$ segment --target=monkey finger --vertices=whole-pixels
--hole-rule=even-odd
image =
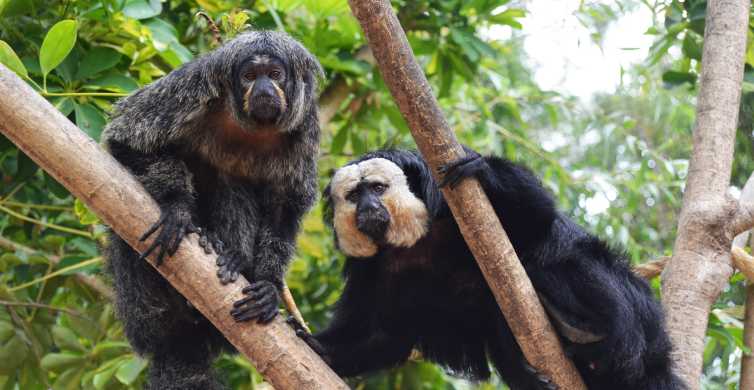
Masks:
[[[164,212],[160,217],[157,222],[156,222],[145,232],[139,237],[139,241],[144,241],[156,231],[161,226],[162,226],[166,219],[166,215]]]
[[[261,315],[261,310],[252,311],[240,310],[239,311],[233,310],[231,314],[235,321],[240,322],[247,321],[255,318]]]
[[[254,300],[254,298],[250,296],[247,296],[235,302],[234,301],[233,306],[234,308],[238,308],[243,306],[247,304],[249,302]]]
[[[158,240],[154,240],[148,248],[139,256],[139,260],[143,260],[147,258],[160,244]]]
[[[204,253],[208,255],[212,254],[213,250],[205,234],[200,234],[198,242],[200,246],[204,251]]]
[[[220,280],[221,284],[225,285],[234,281],[235,281],[232,276],[233,272],[231,271],[226,267],[222,267],[218,270],[217,275]]]
[[[258,323],[265,324],[266,324],[272,321],[279,313],[277,309],[277,308],[274,309],[269,311],[261,315],[258,320]]]
[[[159,266],[163,263],[164,258],[167,251],[164,245],[160,245],[160,250],[156,260],[156,265]]]
[[[176,253],[182,241],[186,234],[186,230],[180,229],[179,230],[173,239],[173,240],[170,244],[168,249],[168,253],[171,257],[172,256]]]

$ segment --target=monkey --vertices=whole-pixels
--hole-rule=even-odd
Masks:
[[[415,348],[424,358],[448,369],[450,373],[474,380],[489,378],[488,359],[511,389],[553,389],[555,384],[527,363],[441,193],[441,186],[455,186],[465,178],[476,177],[487,195],[568,353],[589,389],[627,390],[632,389],[672,390],[685,388],[672,369],[670,340],[665,330],[661,308],[645,281],[632,274],[623,254],[589,233],[557,209],[554,200],[532,172],[525,167],[495,156],[483,156],[466,147],[466,156],[440,168],[443,179],[437,184],[426,162],[413,150],[382,150],[371,152],[337,169],[324,193],[327,223],[333,228],[336,246],[347,256],[343,272],[346,283],[329,326],[314,335],[305,332],[296,321],[289,319],[297,334],[325,359],[337,373],[349,377],[403,364]]]
[[[198,234],[206,252],[217,252],[217,275],[223,285],[235,281],[242,275],[251,281],[230,313],[236,321],[270,322],[277,314],[286,266],[293,254],[296,235],[303,215],[313,204],[318,194],[316,161],[320,133],[317,109],[317,84],[324,74],[319,62],[306,48],[285,33],[269,31],[245,32],[209,53],[192,60],[118,102],[101,138],[106,150],[132,173],[159,205],[160,219],[139,239],[155,238],[145,251],[139,254],[113,232],[104,250],[116,292],[116,309],[134,351],[151,359],[146,389],[222,389],[222,384],[211,371],[211,362],[219,352],[233,349],[218,330],[194,308],[143,258],[153,253],[158,266],[176,251],[187,234]]]

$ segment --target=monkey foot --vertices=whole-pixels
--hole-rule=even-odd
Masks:
[[[330,363],[329,358],[324,347],[312,334],[308,332],[298,320],[294,316],[289,316],[285,322],[294,330],[296,335],[301,339],[316,353],[327,363]]]
[[[548,377],[538,371],[535,367],[532,366],[525,361],[523,363],[526,371],[536,378],[538,382],[539,386],[542,390],[559,390],[558,386]]]
[[[480,172],[485,168],[486,164],[482,156],[474,151],[466,149],[466,156],[440,167],[439,172],[444,176],[439,187],[451,186],[449,187],[454,188],[465,178],[476,176]]]
[[[228,284],[236,281],[240,275],[241,272],[249,265],[249,261],[247,259],[240,251],[233,250],[229,250],[221,253],[218,257],[216,263],[218,267],[217,275],[222,284]]]
[[[159,220],[150,227],[138,240],[142,242],[159,230],[156,237],[148,248],[140,255],[140,259],[144,259],[154,252],[158,247],[156,262],[157,266],[161,265],[166,253],[170,256],[174,255],[178,248],[184,237],[190,233],[200,233],[201,229],[195,225],[191,220],[191,213],[181,208],[173,207],[162,211]]]
[[[242,293],[246,294],[247,296],[233,304],[234,308],[230,312],[236,322],[240,322],[255,319],[260,323],[269,323],[278,313],[278,308],[280,301],[280,297],[276,286],[271,282],[264,280],[260,280],[243,289]]]

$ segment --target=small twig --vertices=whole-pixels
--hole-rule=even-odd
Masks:
[[[653,279],[655,277],[660,275],[670,257],[671,256],[664,256],[657,259],[633,266],[632,269],[634,273],[643,278],[649,280]]]
[[[42,221],[23,215],[1,205],[0,206],[0,210],[16,218],[45,227],[65,232],[72,234],[83,236],[88,238],[92,238],[92,234],[89,232],[77,229],[71,228]]]
[[[34,302],[30,302],[10,301],[0,300],[0,305],[8,307],[29,307],[38,308],[61,312],[74,316],[81,318],[88,318],[80,313],[70,309],[48,305]]]
[[[100,263],[102,262],[102,257],[100,256],[65,267],[53,272],[49,273],[42,277],[20,285],[9,288],[8,291],[12,292],[26,288],[62,274],[81,268]]]
[[[222,38],[219,29],[217,25],[208,14],[203,11],[200,11],[196,13],[195,17],[200,17],[204,18],[208,25],[208,27],[212,33],[215,45],[220,45],[222,42]]]
[[[307,332],[311,333],[300,311],[297,306],[290,290],[286,283],[284,281],[283,286],[282,295],[282,299],[287,310],[304,328]]]

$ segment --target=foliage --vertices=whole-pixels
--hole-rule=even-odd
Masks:
[[[576,17],[593,32],[592,37],[598,44],[607,26],[629,9],[649,5],[659,20],[649,32],[658,38],[646,63],[627,70],[627,81],[615,94],[598,96],[589,105],[551,91],[542,91],[534,82],[522,45],[522,19],[526,11],[509,0],[397,0],[392,3],[459,139],[483,153],[496,153],[527,164],[542,177],[565,211],[609,241],[624,246],[632,262],[640,262],[671,251],[689,153],[694,110],[693,101],[702,43],[704,4],[699,0],[647,2],[623,1],[610,6],[585,1]],[[203,10],[220,25],[225,39],[248,27],[285,30],[302,41],[319,58],[327,72],[321,96],[323,104],[335,107],[336,114],[324,124],[319,180],[323,186],[331,170],[356,155],[381,146],[413,146],[409,132],[374,65],[363,55],[364,39],[344,0],[266,0],[255,2],[228,0],[78,0],[72,1],[0,0],[0,61],[18,74],[93,138],[98,139],[115,100],[160,77],[214,46],[214,38],[196,12]],[[107,283],[98,249],[104,229],[94,215],[6,139],[0,138],[0,389],[85,388],[141,388],[147,362],[132,353],[100,283]],[[296,257],[286,279],[306,319],[315,330],[327,323],[341,286],[341,262],[318,205],[305,219]],[[706,381],[712,389],[734,386],[741,352],[742,277],[736,275],[711,316],[705,363]],[[400,368],[351,382],[355,388],[462,389],[504,387],[496,379],[487,384],[472,384],[448,376],[431,363],[412,362]],[[734,184],[740,186],[754,168],[751,146],[753,90],[747,84],[735,163]],[[244,357],[227,355],[218,360],[217,367],[234,389],[252,389],[263,381]],[[494,39],[490,31],[494,25],[515,31],[508,40]],[[747,56],[747,81],[753,64]]]

